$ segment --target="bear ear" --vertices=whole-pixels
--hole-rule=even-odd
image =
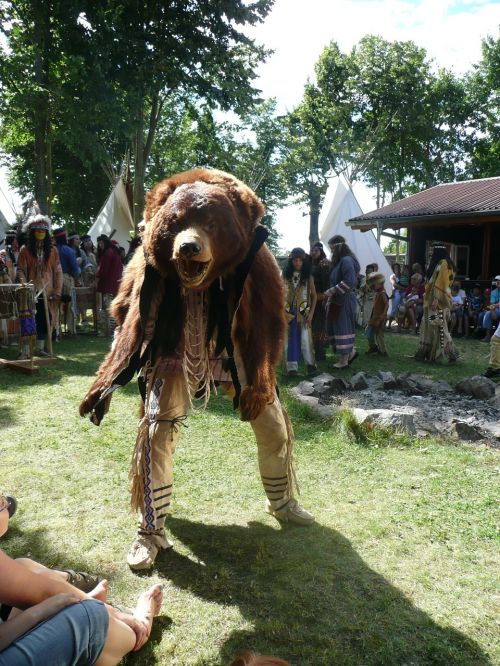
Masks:
[[[160,208],[164,205],[168,198],[173,192],[175,189],[176,185],[172,179],[167,179],[154,186],[152,190],[146,193],[146,204],[144,214],[144,220],[147,225]]]
[[[255,228],[262,218],[265,212],[265,208],[261,201],[253,191],[243,183],[239,182],[229,188],[229,196],[239,211],[243,213],[250,222],[251,229]]]

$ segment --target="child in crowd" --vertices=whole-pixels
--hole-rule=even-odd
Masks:
[[[283,278],[285,285],[285,301],[286,315],[288,320],[287,337],[285,344],[285,359],[288,376],[297,376],[300,358],[304,358],[308,376],[316,373],[316,364],[311,330],[311,326],[316,306],[317,298],[314,280],[311,273],[311,261],[302,248],[295,248],[291,252],[287,263],[283,271]]]
[[[366,329],[365,334],[369,342],[369,348],[366,353],[370,355],[376,355],[387,356],[384,338],[384,333],[389,303],[389,300],[384,288],[385,276],[379,272],[373,272],[367,278],[367,284],[373,291],[375,295],[373,303],[372,313]]]
[[[365,269],[365,276],[360,276],[360,281],[357,294],[358,308],[356,318],[357,324],[363,328],[366,327],[371,317],[375,295],[368,282],[369,277],[373,272],[378,271],[378,265],[374,263],[372,264],[368,264]]]
[[[480,284],[474,284],[472,291],[468,296],[468,310],[467,314],[469,319],[474,325],[475,332],[479,331],[481,327],[484,310],[484,295]]]
[[[497,275],[492,282],[492,287],[489,299],[489,303],[483,314],[482,320],[480,321],[480,325],[484,334],[482,341],[489,342],[492,336],[492,329],[494,328],[500,317],[500,275]]]
[[[410,284],[405,291],[403,297],[402,301],[398,309],[398,332],[402,332],[407,319],[409,331],[413,330],[415,334],[418,334],[418,327],[422,316],[423,304],[425,289],[422,283],[420,274],[414,274],[410,280]]]
[[[451,323],[450,332],[453,334],[456,328],[456,334],[461,337],[464,333],[464,299],[460,294],[460,290],[458,285],[454,283],[451,288],[451,299],[452,303],[451,310]]]
[[[402,269],[400,278],[399,282],[400,286],[406,289],[409,286],[410,282],[410,267],[408,264],[404,264],[403,268]]]

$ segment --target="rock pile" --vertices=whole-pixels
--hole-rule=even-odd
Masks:
[[[462,441],[476,441],[486,439],[498,446],[500,442],[500,387],[489,379],[481,376],[476,376],[464,379],[454,388],[444,380],[432,380],[414,373],[394,374],[390,372],[380,371],[375,375],[368,375],[360,371],[348,380],[325,373],[299,383],[292,391],[297,399],[310,406],[324,417],[331,416],[342,408],[350,408],[359,423],[367,423],[400,429],[414,435],[450,435]]]

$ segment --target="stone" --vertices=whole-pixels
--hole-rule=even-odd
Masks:
[[[341,408],[339,406],[332,403],[326,404],[321,404],[321,403],[313,407],[314,411],[318,413],[321,417],[325,418],[329,418],[340,411]]]
[[[312,382],[315,387],[319,385],[329,384],[334,378],[331,374],[327,373],[322,373],[318,375],[312,380]]]
[[[423,393],[448,393],[453,392],[453,388],[446,381],[440,380],[436,381],[423,377],[419,377],[417,376],[414,380],[419,390]]]
[[[383,389],[393,389],[397,388],[397,382],[392,372],[379,371],[377,374],[383,384]]]
[[[463,441],[478,441],[484,438],[483,437],[482,433],[475,427],[465,422],[459,421],[454,422],[452,425],[450,433],[457,438]]]
[[[312,382],[307,380],[303,380],[292,389],[291,388],[291,392],[296,396],[302,395],[303,396],[309,396],[314,394],[315,390],[314,386]]]
[[[500,410],[500,393],[496,393],[493,397],[488,400],[488,405],[489,405],[494,408],[492,409]]]
[[[417,374],[408,373],[404,373],[397,377],[397,383],[399,388],[413,395],[421,395],[429,393],[436,394],[441,393],[452,393],[454,390],[448,382],[441,380],[435,381]]]
[[[360,371],[351,377],[350,381],[351,385],[354,390],[363,390],[368,388],[369,386],[366,376],[364,372]]]
[[[412,395],[416,395],[420,393],[420,389],[419,389],[415,380],[411,377],[409,373],[404,373],[396,377],[396,380],[398,388]]]
[[[481,426],[484,431],[486,431],[487,436],[495,438],[500,440],[500,422],[497,418],[497,420],[488,422],[481,423]]]
[[[318,398],[313,396],[297,394],[295,397],[301,403],[310,407],[314,409],[318,406],[319,402]]]
[[[397,430],[403,430],[410,434],[416,434],[417,432],[413,416],[414,415],[402,412],[392,412],[388,410],[391,413],[381,415],[377,417],[376,422],[383,427],[388,428],[393,428]]]
[[[332,395],[332,389],[330,384],[329,382],[327,383],[315,384],[314,387],[314,394],[318,396],[322,396],[327,397]]]
[[[349,382],[339,377],[333,377],[330,383],[329,388],[330,392],[334,395],[339,393],[343,393],[350,389],[350,385]]]
[[[405,431],[410,434],[416,434],[416,428],[413,415],[405,412],[397,412],[393,410],[385,409],[377,409],[367,410],[359,408],[355,408],[351,410],[359,424],[365,424],[367,423],[379,425],[386,428],[392,428]]]
[[[486,400],[492,398],[495,394],[495,383],[491,380],[483,376],[477,375],[463,380],[456,385],[457,392],[473,396],[479,399]]]
[[[472,395],[472,389],[470,381],[470,378],[465,378],[456,384],[455,388],[457,392],[463,394],[468,395]]]

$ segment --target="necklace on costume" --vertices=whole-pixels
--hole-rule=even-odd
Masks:
[[[182,369],[186,382],[191,408],[195,410],[194,401],[202,401],[202,408],[206,407],[210,397],[211,389],[215,386],[209,356],[209,346],[206,339],[208,320],[207,292],[189,289],[184,291],[184,297],[186,308],[186,314],[184,336],[184,348],[182,362]]]

